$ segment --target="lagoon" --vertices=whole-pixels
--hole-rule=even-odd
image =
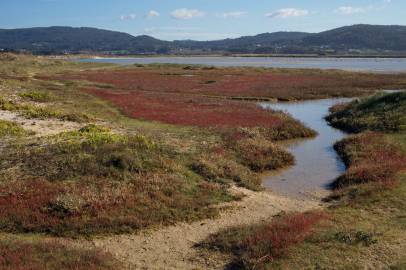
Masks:
[[[122,65],[142,64],[163,63],[170,64],[201,65],[205,65],[221,67],[256,67],[277,68],[320,69],[335,69],[351,71],[390,73],[395,73],[406,72],[406,58],[334,58],[302,57],[137,57],[133,58],[97,58],[81,59],[77,61],[84,62],[111,63]]]

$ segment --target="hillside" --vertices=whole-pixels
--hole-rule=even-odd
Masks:
[[[220,51],[235,52],[239,53],[244,52],[274,52],[274,48],[277,46],[296,43],[302,39],[306,37],[313,35],[309,33],[299,32],[276,32],[274,33],[265,33],[254,36],[246,36],[234,39],[228,39],[213,41],[177,41],[173,42],[179,47],[182,47],[190,49],[198,49]]]
[[[362,25],[354,25],[339,28],[319,33],[291,32],[284,32],[266,33],[253,36],[245,36],[240,38],[209,41],[178,40],[173,42],[160,40],[146,35],[134,36],[125,33],[93,28],[52,27],[0,30],[0,50],[22,50],[32,52],[36,54],[69,53],[77,53],[81,52],[123,55],[130,54],[205,54],[216,53],[299,54],[397,54],[406,53],[406,26]]]
[[[307,46],[327,46],[336,49],[358,49],[381,50],[402,51],[406,51],[406,26],[396,26],[364,25],[360,25],[356,25],[339,28],[327,31],[314,35],[305,37],[302,42],[302,45]]]
[[[51,53],[72,52],[86,51],[93,52],[114,52],[126,51],[123,53],[132,53],[157,52],[167,46],[168,42],[161,41],[148,36],[141,36],[135,37],[131,35],[124,33],[93,28],[51,27],[44,28],[33,28],[6,30],[0,30],[0,48],[19,50],[27,50],[35,53],[44,54]]]

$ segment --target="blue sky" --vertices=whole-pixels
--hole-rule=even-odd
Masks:
[[[360,23],[377,24],[395,24],[406,25],[406,0],[250,0],[0,0],[0,28],[18,28],[40,26],[87,26],[121,31],[136,35],[147,34],[164,40],[185,39],[208,40],[279,31],[295,31],[318,32],[341,26]]]

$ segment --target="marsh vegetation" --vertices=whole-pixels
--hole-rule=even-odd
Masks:
[[[402,269],[405,258],[404,250],[405,222],[405,196],[406,136],[399,123],[398,113],[404,111],[406,105],[401,101],[405,93],[393,93],[371,97],[334,107],[328,119],[335,119],[339,114],[341,123],[346,123],[347,130],[366,131],[336,143],[335,148],[347,166],[347,171],[333,183],[334,192],[326,199],[331,205],[324,212],[322,222],[306,223],[311,225],[311,232],[302,237],[294,238],[299,240],[294,246],[289,246],[290,241],[285,241],[284,252],[280,250],[280,239],[261,240],[268,238],[263,233],[272,235],[275,229],[273,223],[231,229],[212,236],[201,245],[205,248],[218,250],[235,255],[234,264],[243,269],[292,269],[296,268],[341,269],[357,269],[367,267],[378,269]],[[293,237],[298,230],[294,229],[287,234]],[[302,230],[308,233],[308,227],[303,226]],[[295,222],[289,222],[288,225],[294,226]],[[388,113],[396,117],[387,117]],[[280,256],[275,260],[275,254]]]
[[[63,269],[104,269],[115,269],[115,259],[97,250],[83,250],[65,243],[47,244],[48,239],[91,238],[97,236],[136,232],[147,229],[215,217],[222,211],[222,203],[239,200],[241,196],[230,192],[230,187],[237,186],[256,191],[261,190],[261,173],[293,165],[294,157],[276,142],[290,139],[314,137],[317,133],[283,112],[263,109],[245,99],[288,100],[314,99],[325,97],[367,95],[379,88],[405,87],[406,83],[404,76],[396,75],[356,74],[344,72],[239,68],[214,68],[194,66],[162,65],[118,67],[112,65],[66,62],[28,56],[9,55],[0,59],[0,109],[19,117],[77,123],[80,127],[56,134],[36,137],[13,121],[0,121],[1,151],[0,164],[0,250],[6,259],[0,262],[0,266],[6,269],[43,266],[49,263]],[[237,229],[249,241],[249,251],[244,252],[245,244],[236,238],[231,245],[221,233],[205,242],[206,248],[214,244],[243,257],[244,265],[251,266],[258,256],[266,256],[265,265],[283,260],[301,243],[307,244],[308,238],[321,220],[325,223],[324,214],[315,213],[303,214],[287,214],[272,223]],[[400,192],[396,174],[378,175],[376,181],[359,181],[359,175],[367,175],[371,161],[365,158],[395,150],[382,157],[386,171],[402,170],[403,154],[396,145],[404,139],[401,132],[391,134],[377,134],[366,138],[375,140],[371,145],[384,145],[385,151],[371,149],[369,153],[358,156],[349,155],[352,140],[364,144],[363,134],[336,147],[343,156],[347,155],[349,171],[334,195],[338,201],[337,209],[349,209],[347,203],[362,202],[363,192],[372,192],[369,188],[371,183],[385,186],[384,192]],[[11,246],[20,246],[26,253],[17,255]],[[326,216],[342,220],[337,210]],[[270,245],[275,241],[280,241],[279,249],[273,250]],[[73,265],[70,261],[71,253],[79,258]],[[279,238],[279,231],[285,232],[286,237]],[[35,241],[25,238],[31,235],[35,235]],[[400,161],[392,168],[392,160]],[[54,257],[44,256],[51,251]],[[392,181],[380,181],[386,177]],[[20,265],[16,261],[28,262]]]

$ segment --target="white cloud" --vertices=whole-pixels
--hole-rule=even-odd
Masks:
[[[393,2],[391,1],[393,0],[381,0],[381,2],[379,3],[361,7],[347,6],[342,6],[334,10],[334,13],[342,15],[348,15],[364,13],[372,11],[379,11],[384,9]]]
[[[136,19],[137,15],[135,14],[131,14],[127,15],[121,15],[120,18],[122,20],[132,20]]]
[[[274,12],[267,13],[265,16],[267,17],[274,18],[283,18],[296,17],[305,16],[309,14],[309,11],[307,10],[292,8],[282,8],[284,9],[280,9]]]
[[[367,8],[357,7],[347,6],[344,6],[337,8],[334,12],[338,14],[344,15],[348,15],[360,13],[364,13],[369,9]]]
[[[158,11],[154,10],[150,10],[147,14],[147,18],[152,18],[161,16],[160,15],[160,13]]]
[[[171,12],[171,16],[174,18],[179,19],[184,19],[182,20],[195,18],[197,17],[201,17],[205,16],[205,13],[201,11],[196,9],[192,9],[182,8],[183,9],[178,9]]]
[[[218,14],[218,17],[225,18],[225,19],[230,18],[239,18],[245,15],[248,12],[240,11],[230,11],[232,12],[227,12],[220,14]]]

